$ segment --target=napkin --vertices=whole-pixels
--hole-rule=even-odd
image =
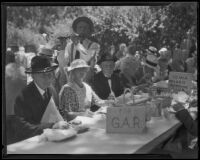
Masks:
[[[43,132],[42,137],[49,141],[59,141],[73,137],[77,135],[77,131],[75,129],[71,128],[67,129],[44,129]]]

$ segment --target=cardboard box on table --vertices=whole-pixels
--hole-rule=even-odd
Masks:
[[[132,103],[126,104],[128,103],[123,103],[125,104],[118,105],[118,107],[111,107],[107,108],[106,128],[107,133],[140,133],[144,131],[146,127],[146,116],[147,112],[146,109],[147,109],[145,105],[139,105]]]
[[[110,107],[107,109],[106,128],[107,133],[139,133],[143,132],[146,126],[146,110],[145,106],[127,106],[123,107]]]

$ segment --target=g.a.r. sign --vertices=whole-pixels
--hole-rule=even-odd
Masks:
[[[146,125],[145,116],[145,106],[127,106],[125,107],[111,107],[107,108],[106,128],[106,131],[109,133],[140,133],[144,130]]]

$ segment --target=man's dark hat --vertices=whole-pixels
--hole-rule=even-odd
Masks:
[[[90,28],[90,32],[93,33],[94,31],[94,26],[92,20],[90,18],[83,16],[84,17],[79,17],[76,19],[74,21],[72,25],[73,31],[76,32],[76,28],[78,23],[82,21],[83,21],[89,24]]]
[[[25,73],[42,73],[49,72],[54,70],[59,66],[56,64],[51,62],[47,57],[43,56],[36,56],[32,58],[31,63],[31,67],[26,69]]]
[[[102,62],[107,61],[111,61],[116,62],[117,59],[108,53],[106,54],[107,53],[103,54],[97,63],[98,64],[100,65]]]

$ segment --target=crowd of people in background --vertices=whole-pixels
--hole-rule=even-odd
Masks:
[[[51,48],[43,46],[37,52],[25,51],[24,47],[20,46],[18,51],[14,53],[11,48],[7,48],[6,55],[6,67],[5,71],[6,83],[6,107],[7,115],[15,114],[28,123],[33,124],[32,128],[44,122],[45,124],[39,128],[50,128],[56,124],[54,122],[66,120],[67,121],[72,120],[78,115],[87,115],[92,114],[99,109],[101,105],[107,103],[107,99],[111,102],[117,97],[123,94],[125,88],[129,88],[143,84],[156,82],[168,79],[170,71],[193,73],[195,82],[197,79],[197,42],[192,41],[190,31],[187,33],[188,37],[180,44],[176,44],[173,50],[165,46],[158,48],[150,46],[146,50],[145,54],[141,54],[142,51],[138,50],[137,46],[133,42],[131,45],[123,43],[119,44],[116,50],[112,45],[110,51],[101,49],[101,46],[90,38],[94,30],[93,22],[87,17],[79,17],[72,23],[73,32],[71,36],[71,40],[67,42],[65,37],[58,37],[58,50],[56,51]],[[45,109],[42,105],[48,105],[38,98],[34,99],[35,88],[33,84],[44,86],[44,90],[49,87],[48,96],[52,95],[54,104],[58,109],[54,109],[57,114],[56,120],[51,123],[46,124],[45,120],[41,122]],[[34,68],[34,63],[47,63],[46,68],[51,67],[48,63],[56,63],[57,67],[53,68],[50,73],[44,69],[40,71]],[[42,103],[38,105],[38,111],[33,110],[31,105],[37,101]],[[28,89],[24,91],[21,97],[17,96],[24,87]],[[42,133],[37,127],[33,133]],[[30,105],[30,110],[25,109]],[[32,136],[33,132],[29,135],[24,137]],[[39,73],[46,74],[41,76]],[[45,64],[36,64],[41,66]],[[31,93],[27,93],[29,89]],[[65,126],[65,123],[60,126]],[[44,59],[40,58],[45,57]]]

